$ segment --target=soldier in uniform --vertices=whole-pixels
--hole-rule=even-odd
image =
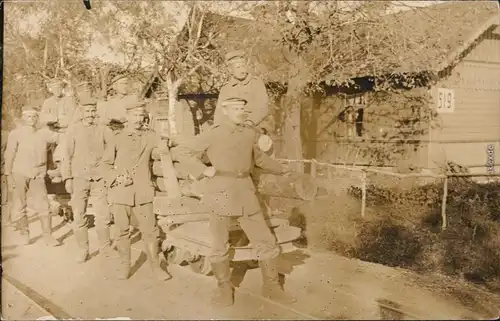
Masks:
[[[102,163],[102,171],[108,191],[108,198],[111,205],[114,222],[119,231],[116,243],[120,258],[119,279],[127,279],[130,272],[130,259],[131,243],[129,233],[131,217],[136,217],[145,245],[145,251],[154,275],[160,280],[167,280],[171,278],[170,274],[161,269],[158,255],[159,251],[159,231],[153,209],[154,188],[151,179],[151,171],[150,162],[152,150],[157,144],[157,137],[154,132],[143,128],[144,120],[146,115],[145,102],[129,103],[125,106],[127,110],[127,120],[125,129],[116,135],[111,144],[107,145]]]
[[[55,125],[63,131],[70,125],[75,122],[74,115],[76,107],[73,97],[65,96],[64,93],[64,89],[65,85],[63,81],[59,79],[53,79],[47,83],[48,89],[52,96],[45,100],[42,106],[40,117],[41,124]]]
[[[38,213],[42,225],[43,237],[47,245],[54,246],[60,245],[60,242],[55,239],[51,236],[51,220],[49,202],[45,182],[45,178],[47,174],[47,145],[58,141],[59,137],[58,133],[50,131],[47,127],[37,130],[38,114],[38,106],[33,107],[28,105],[23,107],[22,112],[23,125],[11,131],[9,135],[5,155],[5,174],[8,176],[13,188],[13,202],[11,212],[12,221],[16,223],[19,230],[23,238],[23,244],[26,245],[30,243],[29,228],[27,214],[27,193],[29,189],[34,200],[34,206]]]
[[[210,229],[212,241],[212,252],[209,256],[218,285],[218,291],[213,304],[225,306],[233,305],[233,295],[230,277],[230,263],[228,253],[229,247],[228,240],[229,236],[228,227],[231,217],[236,217],[248,238],[255,248],[262,272],[263,278],[263,293],[266,297],[283,302],[294,302],[294,298],[282,291],[280,287],[276,260],[280,254],[280,249],[275,238],[266,222],[256,194],[256,190],[249,173],[254,165],[278,174],[289,173],[287,169],[276,161],[265,154],[256,146],[257,133],[253,128],[244,124],[246,116],[245,109],[246,100],[236,97],[226,99],[221,105],[225,117],[219,124],[215,124],[210,130],[202,133],[191,140],[179,141],[175,151],[177,160],[190,167],[191,171],[190,175],[197,179],[208,177],[205,184],[202,200],[211,207]],[[205,151],[213,167],[208,167],[201,162],[201,156]]]
[[[106,144],[109,144],[113,134],[109,128],[96,123],[97,101],[89,97],[81,97],[79,104],[83,116],[81,122],[71,127],[67,134],[63,160],[61,164],[61,173],[67,190],[71,195],[71,204],[74,218],[73,229],[79,250],[77,254],[77,262],[82,263],[88,259],[89,251],[88,226],[88,218],[86,214],[89,194],[93,195],[93,206],[95,210],[95,221],[96,229],[101,248],[100,252],[108,256],[112,255],[109,226],[112,222],[107,201],[107,192],[102,174],[99,170],[99,163],[101,162]]]
[[[48,89],[52,96],[45,100],[41,109],[40,119],[42,125],[47,125],[62,134],[59,140],[59,144],[56,146],[51,144],[48,149],[48,153],[53,163],[51,163],[49,158],[49,167],[54,168],[49,170],[49,175],[53,182],[57,182],[58,175],[56,174],[59,170],[58,165],[62,159],[62,154],[61,152],[64,148],[65,138],[65,134],[69,126],[70,126],[79,120],[77,109],[75,102],[74,97],[64,95],[65,83],[59,79],[52,79],[47,83]]]
[[[87,99],[92,97],[92,90],[91,83],[86,81],[84,81],[79,83],[75,86],[76,92],[76,97],[77,101],[79,101],[83,99]]]
[[[218,124],[223,116],[221,105],[227,98],[235,96],[245,96],[249,100],[245,110],[248,116],[245,122],[249,125],[253,126],[257,126],[267,117],[269,112],[268,102],[268,97],[264,82],[259,78],[250,74],[248,69],[244,51],[239,50],[230,52],[224,57],[232,77],[221,89],[214,115],[214,123]]]
[[[113,131],[118,132],[122,130],[127,119],[126,105],[133,102],[137,99],[135,95],[130,94],[130,79],[126,76],[118,76],[113,80],[113,84],[112,86],[115,91],[115,95],[110,98],[99,106],[99,112],[100,122],[111,127]]]

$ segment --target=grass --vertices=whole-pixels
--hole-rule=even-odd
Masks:
[[[344,193],[338,193],[295,209],[291,217],[291,223],[304,229],[304,237],[302,241],[312,248],[334,251],[345,256],[395,267],[401,267],[421,273],[438,273],[460,278],[487,286],[490,290],[499,291],[500,285],[500,183],[479,184],[463,179],[454,179],[449,182],[447,213],[448,225],[447,230],[441,231],[441,212],[442,184],[429,184],[421,186],[413,182],[402,184],[375,183],[367,186],[367,205],[365,217],[360,218],[360,189],[352,186]]]

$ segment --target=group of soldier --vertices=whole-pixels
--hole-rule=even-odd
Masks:
[[[29,222],[27,215],[27,191],[33,195],[33,203],[42,225],[43,237],[47,245],[56,246],[61,243],[51,235],[51,216],[45,180],[47,173],[47,146],[57,144],[53,159],[59,162],[59,171],[66,190],[70,194],[73,219],[71,225],[78,247],[75,252],[77,262],[83,263],[89,259],[89,222],[87,212],[89,195],[93,196],[92,204],[95,214],[95,226],[100,245],[99,253],[117,262],[117,278],[128,279],[131,266],[131,246],[130,233],[131,219],[138,223],[148,260],[155,277],[163,282],[172,276],[159,265],[159,231],[153,209],[155,191],[151,178],[150,160],[153,149],[158,148],[158,135],[144,125],[147,114],[146,102],[132,95],[128,95],[126,77],[115,82],[116,96],[103,103],[93,98],[88,86],[83,83],[76,97],[65,97],[62,92],[63,84],[58,80],[51,81],[48,86],[53,95],[40,106],[30,104],[22,108],[22,124],[9,133],[4,159],[4,172],[7,176],[12,193],[10,216],[21,236],[23,244],[30,244]],[[257,254],[263,277],[263,293],[266,297],[283,302],[294,302],[294,298],[282,290],[279,281],[277,264],[280,248],[266,222],[250,174],[255,165],[278,174],[288,175],[289,170],[259,149],[256,143],[259,136],[257,127],[268,114],[268,100],[264,82],[248,72],[246,58],[242,50],[226,54],[226,63],[233,78],[221,89],[214,116],[214,125],[199,135],[188,137],[177,136],[168,138],[171,155],[188,169],[190,178],[194,181],[205,180],[204,201],[210,214],[210,228],[212,251],[209,257],[217,283],[217,289],[212,303],[221,306],[233,305],[233,288],[230,280],[229,235],[229,224],[232,219],[237,219]],[[115,224],[118,234],[113,243],[110,235],[110,225]],[[209,158],[209,164],[203,161],[202,154]],[[110,127],[111,123],[122,124],[117,128]]]

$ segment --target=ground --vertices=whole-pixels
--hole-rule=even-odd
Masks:
[[[260,274],[257,268],[244,272],[239,268],[234,269],[233,283],[237,286],[234,307],[216,309],[210,306],[210,296],[215,283],[213,277],[194,274],[188,267],[172,266],[168,267],[174,278],[162,284],[153,280],[141,249],[141,241],[134,243],[132,260],[135,262],[131,278],[125,282],[114,279],[115,262],[95,255],[97,242],[94,229],[90,229],[92,259],[84,264],[75,264],[73,250],[76,246],[71,230],[59,217],[54,217],[55,235],[65,244],[56,248],[46,248],[38,237],[40,233],[39,221],[33,216],[30,227],[36,242],[26,247],[16,247],[17,238],[15,233],[4,228],[2,232],[3,280],[2,285],[2,317],[9,320],[35,319],[49,314],[59,318],[103,318],[128,317],[134,319],[318,319],[476,319],[493,318],[496,311],[488,308],[471,310],[470,306],[436,289],[436,280],[421,277],[407,271],[346,258],[330,253],[319,253],[301,249],[285,256],[281,269],[286,274],[285,289],[297,296],[298,302],[285,306],[268,300],[260,296]],[[488,299],[500,307],[500,298],[492,296]]]

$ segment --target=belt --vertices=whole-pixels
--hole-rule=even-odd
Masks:
[[[216,176],[220,176],[238,178],[245,178],[250,176],[250,173],[246,171],[240,171],[236,172],[228,171],[223,171],[217,170],[216,172]]]

